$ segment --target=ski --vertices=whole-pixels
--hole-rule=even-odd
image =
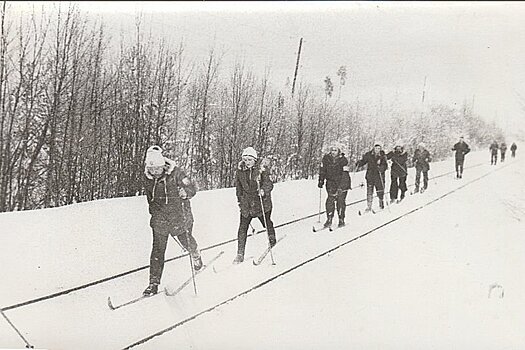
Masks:
[[[265,250],[257,259],[254,259],[252,260],[253,264],[257,266],[260,265],[265,258],[271,250],[272,249],[287,235],[283,235],[277,240],[275,245],[272,248],[268,247]]]
[[[358,212],[358,215],[361,216],[365,214],[376,214],[376,211],[372,209],[368,210],[370,211],[365,210],[363,213],[360,209]]]
[[[164,288],[164,291],[167,296],[174,296],[177,294],[188,285],[192,282],[193,278],[193,276],[189,278],[176,289],[173,291],[169,291],[167,287]],[[195,276],[196,276],[205,270],[209,266],[213,264],[218,258],[224,254],[224,251],[221,251],[213,258],[206,264],[202,266],[202,268],[196,271],[195,272]]]
[[[322,231],[326,229],[331,229],[331,226],[324,226],[317,228],[314,226],[312,226],[312,230],[314,233]]]
[[[235,263],[231,263],[225,266],[212,266],[212,271],[213,269],[214,273],[221,273],[229,270],[237,266],[239,266],[243,264],[244,263],[240,263],[234,264]],[[250,257],[246,257],[243,262],[254,259],[254,256],[248,256]]]
[[[108,307],[112,310],[116,310],[125,306],[127,306],[138,302],[145,299],[157,296],[157,295],[161,295],[161,293],[156,293],[156,294],[149,296],[147,296],[143,295],[134,299],[128,301],[124,303],[118,305],[114,305],[112,302],[111,297],[108,297],[107,301]],[[208,265],[203,265],[203,266],[200,270],[196,271],[195,272],[195,276],[196,275],[204,270],[207,266],[212,263],[220,257],[224,252],[222,250],[218,255],[213,258],[208,264]],[[180,287],[178,288],[182,289],[192,281],[192,278],[188,280]],[[165,294],[169,295],[168,293]]]

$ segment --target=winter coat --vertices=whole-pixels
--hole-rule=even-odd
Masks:
[[[489,149],[492,153],[493,154],[497,154],[499,146],[497,146],[499,145],[495,142],[490,145]]]
[[[431,160],[429,151],[425,149],[421,150],[420,149],[416,149],[416,150],[413,157],[413,163],[415,164],[416,170],[420,170],[426,172],[430,170],[430,164]]]
[[[367,165],[367,171],[365,177],[368,182],[372,182],[378,179],[384,181],[385,181],[384,174],[388,167],[387,158],[383,150],[377,156],[373,150],[371,150],[363,155],[362,159],[357,162],[355,166],[360,167]]]
[[[167,163],[165,172],[161,178],[157,179],[150,175],[146,170],[144,186],[149,206],[149,212],[151,215],[150,226],[155,229],[166,234],[170,231],[180,234],[186,229],[190,228],[193,223],[193,218],[189,199],[193,197],[196,193],[196,188],[193,182],[185,175],[184,171],[179,168],[172,161]],[[184,199],[181,197],[180,190],[183,189],[186,195]]]
[[[407,176],[407,166],[406,164],[408,156],[406,152],[404,150],[400,151],[391,151],[386,155],[387,159],[392,160],[391,171],[391,175],[398,177],[403,177]]]
[[[469,153],[470,151],[470,149],[468,145],[464,142],[457,142],[451,150],[456,152],[455,155],[456,160],[463,160],[465,155]]]
[[[351,179],[349,173],[348,161],[343,152],[334,158],[329,152],[323,157],[319,172],[319,188],[323,185],[326,179],[326,189],[331,192],[338,190],[347,190],[351,189]]]
[[[516,151],[517,147],[518,146],[514,143],[512,144],[510,149],[512,150],[510,151]]]
[[[500,149],[501,153],[505,153],[507,149],[507,147],[505,143],[503,143],[500,145]]]
[[[262,197],[263,206],[266,213],[272,210],[271,192],[273,189],[273,184],[269,176],[268,170],[258,164],[254,165],[252,168],[248,168],[242,160],[238,166],[236,177],[236,193],[241,215],[244,217],[258,217],[262,216],[263,212],[259,195],[259,188],[263,190],[264,194]]]

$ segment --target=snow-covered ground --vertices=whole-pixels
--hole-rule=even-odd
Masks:
[[[474,152],[468,156],[463,180],[455,180],[452,174],[430,180],[428,192],[407,197],[405,201],[375,215],[358,216],[357,211],[366,205],[361,203],[347,207],[347,226],[332,232],[312,233],[311,228],[317,221],[317,216],[278,228],[277,237],[286,236],[273,251],[277,265],[271,266],[269,256],[261,266],[255,267],[249,262],[230,268],[236,249],[236,242],[202,251],[204,262],[221,251],[225,252],[214,266],[218,272],[208,269],[197,277],[198,296],[194,296],[191,284],[175,297],[159,295],[114,311],[105,304],[109,295],[116,305],[138,296],[147,284],[148,270],[144,269],[56,297],[14,308],[10,306],[77,287],[148,264],[151,240],[145,197],[103,200],[57,208],[0,215],[0,267],[1,271],[0,306],[28,340],[38,348],[55,349],[121,349],[139,342],[138,349],[216,349],[220,348],[243,349],[284,348],[288,349],[351,348],[410,349],[520,349],[524,347],[525,301],[525,256],[522,252],[524,245],[525,189],[521,181],[525,174],[525,164],[517,159],[490,167],[488,152]],[[201,248],[236,238],[238,212],[234,189],[201,192],[192,200],[195,218],[195,235]],[[319,194],[315,180],[301,180],[277,184],[273,193],[275,225],[317,213]],[[173,288],[189,277],[189,261],[185,258],[167,262],[162,285]],[[0,318],[0,348],[24,348],[24,343],[4,320]],[[358,185],[363,182],[364,171],[352,175],[353,189],[349,194],[347,203],[364,199],[366,190]],[[263,234],[248,239],[246,257],[258,255],[267,243]],[[430,177],[453,171],[453,159],[432,165]],[[170,240],[166,258],[181,255],[180,248]],[[494,284],[501,285],[488,298],[490,286]],[[411,168],[408,183],[413,184],[414,176]],[[258,230],[262,226],[254,220],[253,224]],[[504,298],[497,297],[503,288]]]

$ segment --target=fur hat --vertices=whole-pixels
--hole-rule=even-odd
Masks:
[[[417,145],[419,146],[417,147],[424,148],[426,147],[425,143],[421,142]]]
[[[158,146],[155,145],[148,148],[145,161],[146,168],[151,167],[159,167],[164,166],[166,162],[164,157],[162,154],[162,149]]]
[[[251,147],[248,147],[244,149],[242,153],[242,157],[247,156],[249,156],[255,159],[259,158],[258,157],[257,153],[255,149]]]

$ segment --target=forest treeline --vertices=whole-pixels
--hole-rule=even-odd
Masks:
[[[299,80],[292,97],[290,86],[275,86],[268,73],[258,76],[241,62],[226,68],[221,61],[221,53],[211,49],[205,59],[196,62],[186,52],[182,43],[173,44],[146,32],[137,18],[132,40],[122,40],[115,46],[102,22],[90,20],[73,6],[51,13],[35,12],[22,18],[11,15],[5,1],[2,5],[0,38],[0,212],[50,207],[97,199],[141,194],[145,150],[156,143],[189,174],[202,190],[233,186],[241,150],[252,145],[260,154],[273,160],[272,172],[276,181],[313,177],[317,173],[322,155],[329,144],[339,141],[352,164],[377,141],[390,148],[401,141],[410,152],[419,142],[425,142],[435,160],[452,155],[449,149],[461,132],[471,145],[484,145],[503,134],[495,125],[489,125],[473,113],[470,106],[415,106],[413,110],[403,110],[393,102],[344,102],[337,97],[348,79],[345,65],[334,69],[334,78],[326,77],[321,88],[303,83]]]

